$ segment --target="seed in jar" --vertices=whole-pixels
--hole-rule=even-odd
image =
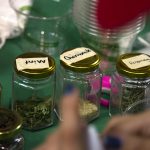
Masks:
[[[86,100],[87,101],[85,101],[81,103],[79,111],[82,118],[83,116],[83,118],[86,117],[84,118],[89,118],[90,120],[90,117],[94,117],[97,113],[98,112],[98,108],[97,105],[90,102]]]

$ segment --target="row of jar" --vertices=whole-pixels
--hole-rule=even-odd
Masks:
[[[96,53],[90,49],[81,47],[63,52],[60,56],[60,67],[58,63],[56,66],[54,59],[48,55],[41,53],[25,53],[17,57],[14,64],[14,69],[12,93],[12,109],[18,112],[22,116],[23,120],[23,128],[31,130],[36,130],[47,127],[53,124],[53,111],[60,102],[61,98],[68,88],[72,87],[77,88],[80,92],[80,108],[79,110],[81,118],[85,119],[88,122],[93,120],[100,116],[100,107],[102,83],[101,61],[101,57]],[[110,115],[118,113],[123,113],[136,101],[146,98],[150,96],[149,92],[150,74],[150,56],[143,54],[136,53],[134,54],[125,54],[120,56],[117,61],[116,67],[117,71],[113,75],[111,79],[111,94],[109,110]]]
[[[22,125],[24,129],[35,130],[41,129],[52,125],[54,117],[53,113],[54,108],[59,104],[60,97],[65,93],[66,95],[70,90],[70,88],[80,88],[81,103],[80,112],[82,117],[89,120],[89,121],[99,116],[99,109],[98,100],[95,94],[89,94],[91,81],[94,81],[93,77],[100,81],[101,79],[101,74],[99,69],[100,57],[96,53],[91,50],[87,48],[80,48],[73,50],[64,52],[60,57],[60,61],[63,68],[60,68],[55,62],[53,58],[48,55],[41,53],[25,53],[18,56],[15,60],[14,64],[14,68],[12,88],[12,111],[5,109],[0,107],[0,149],[13,149],[18,150],[23,149],[24,139],[20,133]],[[100,84],[96,92],[100,92]],[[72,58],[77,60],[67,61]],[[60,91],[55,91],[57,87]],[[95,97],[89,97],[93,95]]]

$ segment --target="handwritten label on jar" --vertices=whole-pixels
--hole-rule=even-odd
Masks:
[[[90,49],[88,48],[80,47],[82,48],[77,48],[66,52],[61,55],[60,54],[60,59],[64,62],[70,65],[71,64],[85,59],[93,56],[97,54],[96,53]]]
[[[148,66],[150,65],[150,57],[148,55],[142,54],[137,56],[136,56],[121,60],[131,69],[136,69]]]
[[[41,57],[37,58],[17,58],[16,61],[16,65],[18,70],[31,69],[40,69],[49,68],[49,66],[48,57]]]

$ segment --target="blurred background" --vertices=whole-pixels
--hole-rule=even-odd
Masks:
[[[100,118],[92,122],[97,128],[101,132],[109,119],[108,112],[108,104],[110,88],[110,85],[105,87],[105,85],[110,84],[110,75],[114,72],[116,59],[121,54],[131,52],[141,52],[150,54],[150,15],[140,14],[137,18],[121,28],[114,30],[107,30],[99,27],[97,23],[96,16],[97,0],[22,0],[0,0],[0,48],[0,66],[1,70],[0,76],[0,80],[2,87],[2,91],[1,106],[8,108],[10,108],[12,91],[11,92],[13,67],[16,56],[25,52],[37,51],[46,53],[54,57],[57,67],[57,71],[59,74],[59,56],[63,51],[83,46],[90,48],[99,54],[103,58],[100,67],[106,77],[106,83],[104,83],[102,97],[106,100],[105,107],[101,108]],[[41,143],[49,132],[51,132],[55,130],[57,126],[57,121],[55,125],[56,126],[40,131],[38,137],[36,132],[23,131],[25,139],[25,149],[29,150]],[[59,82],[60,76],[57,76],[57,87],[59,91]]]

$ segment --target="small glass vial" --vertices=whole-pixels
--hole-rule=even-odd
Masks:
[[[24,139],[22,135],[21,134],[22,120],[20,116],[20,115],[15,112],[8,110],[9,109],[0,108],[0,149],[3,150],[23,150],[24,148]]]
[[[25,53],[17,57],[14,64],[14,69],[12,93],[13,93],[13,101],[12,103],[13,109],[17,111],[23,118],[23,126],[25,129],[32,130],[36,130],[44,128],[49,126],[53,124],[53,103],[54,99],[55,83],[55,63],[53,58],[48,55],[41,53],[29,52],[31,53]]]
[[[111,86],[111,95],[110,104],[109,115],[111,116],[117,114],[124,114],[127,109],[129,109],[132,104],[140,100],[150,97],[150,66],[149,59],[150,61],[150,56],[146,55],[147,54],[135,53],[127,53],[129,54],[124,54],[119,57],[117,62],[116,67],[117,71],[112,75]],[[142,109],[142,104],[141,107]]]
[[[60,61],[62,68],[64,77],[63,82],[63,90],[64,90],[69,86],[67,85],[71,85],[76,88],[79,89],[80,93],[80,108],[79,110],[81,118],[85,119],[87,122],[91,121],[96,118],[99,117],[100,111],[100,107],[99,109],[100,104],[101,88],[101,84],[102,74],[99,67],[101,59],[100,56],[90,49],[88,48],[80,47],[82,48],[78,48],[71,50],[63,52],[60,57]]]

